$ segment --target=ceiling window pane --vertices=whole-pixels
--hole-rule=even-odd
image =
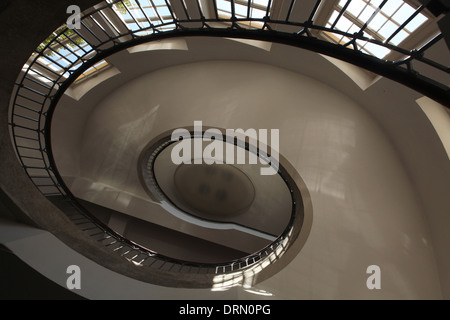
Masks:
[[[390,16],[395,13],[398,8],[403,4],[403,1],[401,0],[388,0],[388,2],[383,6],[384,7],[380,10],[384,13],[389,16]]]
[[[384,25],[378,32],[384,39],[386,39],[394,33],[398,27],[397,25],[390,21],[387,21]]]
[[[383,1],[384,0],[374,0],[370,1],[367,1],[371,3],[370,4],[376,8],[378,8],[381,4]]]
[[[407,38],[409,34],[406,32],[402,30],[394,37],[393,38],[390,42],[395,45],[397,46],[398,45],[405,39]]]
[[[364,28],[364,36],[373,39],[383,42],[392,37],[389,41],[390,44],[399,45],[407,38],[413,36],[412,32],[424,24],[427,23],[428,19],[424,12],[416,13],[417,7],[414,7],[404,0],[353,0],[350,2],[347,0],[340,0],[334,7],[326,26],[332,26],[341,12],[341,16],[335,25],[335,29],[352,34],[356,33]],[[358,42],[358,48],[363,52],[382,58],[386,56],[391,50],[382,46],[371,43],[363,44]],[[334,38],[327,33],[327,40],[337,43],[342,43],[347,40],[335,34]],[[400,26],[413,16],[415,15],[413,19],[404,27],[400,31]],[[348,6],[344,12],[341,11],[347,4]],[[383,2],[383,8],[379,7]]]
[[[266,11],[253,8],[251,12],[251,16],[252,18],[261,19],[265,17],[266,13]]]
[[[268,3],[269,5],[269,0],[240,0],[242,1],[234,1],[234,12],[236,17],[241,19],[246,18],[248,13],[250,18],[258,19],[262,19],[266,16],[267,8]],[[230,0],[216,0],[217,9],[220,17],[225,18],[230,18],[232,14],[232,4]],[[252,27],[262,27],[264,23],[260,22],[253,22],[240,22],[241,25],[248,25]],[[249,1],[250,1],[250,12],[248,8]]]
[[[400,7],[400,8],[392,17],[393,20],[400,24],[401,24],[409,18],[415,11],[416,10],[409,5],[405,3]]]
[[[356,40],[356,43],[359,49],[362,49],[367,43],[367,41],[360,40]]]
[[[270,0],[253,0],[252,3],[258,5],[265,7],[269,6],[268,5],[268,1]]]
[[[345,44],[351,41],[351,39],[347,37],[342,37],[342,38],[339,43],[341,44]]]
[[[158,12],[160,16],[165,17],[170,17],[171,15],[170,11],[168,7],[164,5],[165,6],[160,6],[155,9],[158,11]]]
[[[408,32],[412,32],[414,31],[424,23],[427,19],[423,14],[419,13],[412,21],[407,24],[405,28],[406,28]]]
[[[353,24],[347,32],[351,34],[353,34],[359,32],[360,28],[361,27],[357,27],[359,26]]]
[[[350,4],[347,9],[347,11],[353,15],[353,16],[358,17],[363,10],[366,6],[366,4],[364,1],[360,0],[353,0]]]
[[[359,15],[359,20],[360,20],[365,23],[372,15],[375,11],[375,8],[371,7],[372,6],[367,6],[362,12],[360,16]]]
[[[384,24],[387,20],[387,18],[383,15],[380,13],[378,13],[372,20],[368,25],[368,27],[375,31],[378,31]]]
[[[223,0],[216,0],[218,10],[221,10],[227,12],[231,12],[231,6],[230,2]]]
[[[337,25],[336,23],[336,28],[342,31],[346,31],[345,32],[353,25],[351,21],[344,16],[341,16],[340,20],[339,18]]]
[[[339,12],[338,14],[338,11],[334,10],[329,20],[330,25],[331,27],[331,24],[335,21],[338,16]]]
[[[235,14],[238,16],[244,17],[245,16],[246,18],[247,14],[247,6],[242,5],[238,4],[235,4]]]
[[[384,58],[390,51],[390,50],[384,47],[368,42],[363,48],[370,52],[370,54],[371,54],[381,59],[382,58]]]

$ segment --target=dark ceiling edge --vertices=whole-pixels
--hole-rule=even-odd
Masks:
[[[74,4],[78,5],[83,10],[89,8],[98,3],[98,0],[73,0],[29,1],[25,0],[9,1],[3,0],[0,5],[0,20],[3,27],[0,37],[3,43],[9,44],[0,48],[0,95],[0,117],[8,129],[8,115],[9,103],[16,79],[20,72],[24,63],[34,49],[42,40],[43,35],[65,23],[66,11],[67,6]],[[36,226],[25,210],[18,205],[14,195],[18,189],[22,189],[23,185],[12,189],[8,182],[9,175],[17,177],[18,169],[14,164],[18,162],[10,139],[8,130],[0,130],[0,148],[2,156],[0,162],[4,168],[9,168],[0,172],[0,186],[2,201],[12,209],[18,221]],[[15,59],[9,59],[13,55]],[[31,11],[34,15],[30,16]]]
[[[0,272],[2,276],[0,278],[0,300],[84,300],[87,299],[79,295],[76,291],[67,289],[41,274],[26,263],[5,246],[0,244],[0,261],[3,261],[0,265]]]

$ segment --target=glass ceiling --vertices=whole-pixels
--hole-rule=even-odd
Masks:
[[[68,29],[61,34],[64,26],[55,31],[45,42],[40,45],[35,54],[44,51],[44,55],[39,55],[36,63],[30,74],[44,82],[48,83],[60,76],[66,78],[81,65],[83,60],[88,59],[96,54],[96,48],[89,43],[83,32],[93,34],[96,38],[94,27],[101,36],[118,37],[124,34],[131,33],[135,36],[143,36],[158,32],[173,30],[177,27],[175,23],[178,13],[170,0],[106,0],[107,5],[95,15],[90,15],[87,20],[94,26],[83,25],[84,29],[80,31]],[[347,46],[353,42],[354,49],[379,58],[384,58],[392,51],[388,48],[369,41],[355,40],[349,35],[359,33],[370,39],[379,43],[399,46],[430,19],[423,13],[423,6],[416,8],[402,0],[337,0],[329,12],[322,12],[327,18],[323,26],[331,30],[319,32],[324,40]],[[279,0],[211,0],[204,2],[195,2],[202,10],[219,19],[229,19],[234,16],[238,19],[236,23],[245,28],[264,28],[263,18],[272,14],[274,4]],[[108,66],[105,60],[99,65],[86,70],[84,75],[80,76],[77,81],[92,75]],[[188,8],[186,0],[178,0],[188,16]],[[303,9],[293,0],[289,2],[291,11],[293,7]],[[348,36],[333,32],[334,30],[349,34]],[[323,4],[327,1],[317,1]],[[275,20],[280,17],[270,17]]]
[[[108,3],[113,4],[113,8],[116,13],[129,30],[136,32],[136,35],[146,35],[154,32],[150,29],[151,25],[167,24],[158,29],[162,31],[170,30],[175,28],[175,24],[171,24],[173,17],[169,8],[165,0],[122,0],[118,2],[111,0],[107,0]],[[148,28],[145,32],[140,30]]]
[[[364,30],[366,37],[397,46],[428,20],[426,16],[418,11],[409,4],[401,0],[341,0],[334,7],[329,19],[326,24],[326,27],[352,34]],[[271,11],[266,7],[275,1],[263,0],[216,0],[216,5],[219,18],[223,18],[228,19],[234,15],[238,19],[262,19]],[[357,45],[358,49],[367,54],[375,56],[379,58],[384,58],[391,50],[385,47],[366,41],[357,41]],[[343,36],[339,36],[334,33],[325,32],[327,40],[340,44],[345,44],[350,42],[351,38]],[[240,21],[239,24],[244,24],[256,27],[262,27],[264,22],[252,21]]]
[[[46,39],[46,42],[54,41],[45,49],[45,42],[36,49],[37,53],[44,51],[44,54],[39,56],[34,64],[34,68],[29,73],[47,84],[60,75],[65,78],[69,77],[69,72],[75,71],[82,64],[80,57],[88,57],[90,52],[94,54],[92,47],[77,33],[69,29],[60,34],[62,28],[58,28],[50,37]]]
[[[378,0],[340,0],[334,9],[326,25],[329,28],[335,28],[341,31],[353,34],[358,32],[363,29],[365,33],[369,38],[378,40],[384,43],[392,44],[397,46],[428,20],[426,16],[418,11],[407,3],[401,0],[390,0],[386,1]],[[373,55],[379,58],[384,58],[390,51],[389,49],[366,41],[357,41],[358,48],[365,53]],[[341,44],[351,42],[350,38],[343,36],[339,37],[335,34],[331,35],[328,32],[328,38],[334,42]]]
[[[234,1],[234,4],[229,0],[216,0],[216,4],[219,18],[223,18],[227,19],[232,17],[233,7],[234,6],[234,14],[237,19],[244,19],[248,18],[257,19],[261,19],[265,17],[267,12],[268,12],[267,7],[269,4],[269,0],[242,0]],[[264,22],[255,21],[250,21],[246,22],[240,22],[249,26],[262,27]]]

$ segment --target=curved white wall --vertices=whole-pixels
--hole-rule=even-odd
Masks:
[[[85,124],[80,146],[81,154],[80,163],[70,163],[70,157],[63,158],[55,148],[55,159],[63,177],[74,174],[64,169],[79,165],[81,177],[130,192],[138,197],[147,197],[137,178],[137,159],[142,148],[154,137],[166,130],[193,125],[194,120],[202,120],[204,125],[225,128],[280,129],[280,151],[297,169],[310,191],[314,211],[311,233],[302,251],[285,269],[257,286],[278,298],[287,299],[312,298],[381,298],[385,299],[406,298],[440,298],[441,294],[434,256],[427,225],[408,176],[388,138],[364,110],[347,96],[316,80],[276,67],[248,62],[211,61],[166,68],[135,79],[115,91],[95,107]],[[366,286],[368,265],[378,265],[381,269],[381,290],[369,290]],[[80,198],[89,190],[78,190]]]

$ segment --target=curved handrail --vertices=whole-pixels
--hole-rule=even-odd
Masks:
[[[286,247],[286,241],[293,223],[294,215],[285,231],[272,244],[249,256],[222,264],[205,264],[191,263],[166,257],[132,242],[111,230],[80,205],[62,180],[53,158],[50,138],[51,134],[51,119],[57,103],[64,92],[84,71],[113,53],[138,44],[170,37],[189,36],[208,36],[245,38],[272,41],[300,47],[333,56],[360,66],[400,82],[426,94],[449,107],[450,101],[448,87],[417,73],[412,66],[412,61],[420,61],[441,72],[449,73],[449,68],[424,57],[424,53],[443,36],[439,35],[418,51],[410,51],[365,36],[363,32],[352,34],[329,27],[314,24],[312,18],[319,4],[319,0],[310,15],[310,19],[304,22],[270,18],[270,0],[264,18],[237,18],[234,13],[228,18],[220,17],[214,0],[213,17],[206,18],[199,2],[195,0],[198,12],[193,15],[181,0],[185,17],[180,19],[169,1],[165,0],[166,8],[170,14],[169,18],[159,15],[151,20],[138,0],[129,0],[138,6],[133,9],[122,0],[109,0],[86,11],[81,18],[81,29],[70,30],[66,27],[60,27],[47,44],[32,54],[17,82],[10,110],[10,126],[15,150],[21,164],[30,178],[43,195],[57,204],[70,219],[89,235],[134,263],[172,270],[175,264],[181,270],[186,267],[218,274],[245,268],[273,252],[280,246]],[[359,51],[355,41],[366,41],[399,53],[406,58],[396,61],[385,61]],[[343,45],[335,44],[313,36],[312,31],[327,32],[348,37],[351,41]],[[275,30],[274,25],[297,27],[298,32],[290,33]],[[122,5],[130,22],[126,21],[113,6]],[[259,23],[260,27],[248,27],[250,23]],[[141,23],[135,16],[140,9]],[[61,54],[57,48],[62,48],[67,54]],[[158,11],[151,0],[152,9]]]

